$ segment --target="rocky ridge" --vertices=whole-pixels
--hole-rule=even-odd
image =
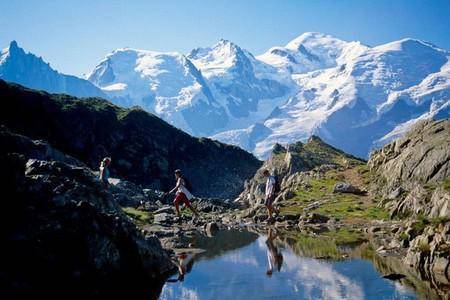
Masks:
[[[113,177],[123,178],[136,184],[141,184],[154,189],[167,190],[175,184],[173,171],[180,168],[191,181],[196,196],[206,197],[232,198],[238,195],[245,180],[251,177],[261,164],[253,155],[235,146],[231,146],[205,138],[194,138],[153,115],[137,108],[126,109],[120,108],[103,99],[98,98],[80,99],[66,95],[53,95],[24,88],[20,86],[0,81],[0,98],[5,100],[0,115],[0,122],[16,132],[37,139],[46,140],[58,149],[78,159],[93,169],[97,169],[100,160],[106,156],[112,157],[111,173]]]
[[[149,285],[156,291],[161,288],[165,278],[173,267],[168,255],[156,237],[144,236],[121,210],[111,194],[103,188],[93,172],[81,162],[61,152],[45,142],[30,139],[12,132],[4,127],[0,128],[0,139],[3,146],[0,153],[2,190],[7,197],[3,204],[0,231],[0,237],[2,241],[0,272],[3,296],[7,298],[26,298],[32,296],[41,295],[47,298],[59,298],[63,295],[70,297],[98,297],[127,294],[142,297],[146,294]]]

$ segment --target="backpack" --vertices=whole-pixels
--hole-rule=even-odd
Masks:
[[[182,178],[184,181],[184,186],[188,191],[192,193],[193,191],[192,186],[190,182],[187,178],[183,177]]]
[[[278,176],[274,176],[275,183],[274,186],[274,193],[279,193],[281,191],[281,187],[280,182]]]

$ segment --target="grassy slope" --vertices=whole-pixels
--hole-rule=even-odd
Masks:
[[[336,218],[345,223],[365,222],[365,220],[388,219],[389,215],[387,211],[376,206],[377,202],[369,196],[365,196],[349,194],[333,194],[333,188],[336,183],[342,181],[350,182],[364,189],[364,181],[360,174],[360,170],[365,167],[360,165],[356,167],[342,171],[338,171],[332,170],[327,172],[324,178],[320,179],[310,179],[308,188],[302,188],[296,191],[295,197],[284,203],[284,207],[281,208],[282,214],[297,213],[302,213],[304,208],[308,205],[316,201],[324,202],[320,206],[312,211],[332,217]]]

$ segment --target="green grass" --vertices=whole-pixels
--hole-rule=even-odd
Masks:
[[[295,241],[291,245],[295,253],[304,256],[317,258],[322,257],[327,258],[338,259],[342,258],[342,255],[338,248],[338,247],[334,240],[326,237],[314,237],[302,234],[294,234],[291,231],[290,238]]]
[[[132,207],[122,207],[122,209],[126,215],[132,218],[136,225],[145,225],[153,222],[153,213],[140,210],[136,209]]]
[[[369,186],[373,181],[373,175],[366,164],[362,165],[360,165],[355,167],[356,172],[357,172],[366,186]]]
[[[301,214],[303,210],[308,204],[318,200],[324,200],[329,201],[311,212],[322,214],[342,220],[345,219],[364,219],[368,220],[383,219],[389,219],[389,214],[387,210],[375,206],[377,202],[371,202],[367,204],[361,204],[363,197],[351,194],[335,194],[332,192],[335,184],[340,181],[343,181],[342,175],[333,170],[328,172],[324,178],[320,179],[312,179],[308,182],[308,186],[297,190],[293,199],[289,200],[288,205],[281,208],[281,214]]]
[[[281,233],[282,236],[287,237],[292,241],[290,244],[293,248],[294,252],[301,255],[318,258],[318,257],[336,259],[342,259],[342,253],[340,246],[358,244],[363,242],[366,240],[361,232],[356,231],[349,229],[339,229],[337,230],[333,230],[322,233],[318,236],[312,236],[292,231],[288,231]]]
[[[420,241],[419,245],[418,246],[419,250],[423,253],[430,253],[430,245],[425,241]]]
[[[450,177],[448,177],[444,179],[443,184],[444,189],[448,192],[450,192]]]
[[[437,226],[442,223],[442,224],[447,222],[450,221],[450,217],[448,216],[443,216],[445,217],[440,217],[432,218],[429,220],[432,225]]]
[[[379,219],[383,219],[385,220],[389,218],[389,213],[385,210],[381,208],[375,207],[364,207],[358,203],[357,198],[349,196],[345,197],[340,197],[336,200],[330,203],[325,204],[318,208],[312,211],[318,213],[323,214],[337,218],[341,220],[348,219],[356,219],[354,218],[372,220]]]

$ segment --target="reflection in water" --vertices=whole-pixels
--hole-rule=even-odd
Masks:
[[[175,259],[173,261],[176,266],[177,266],[178,272],[178,278],[176,279],[170,279],[166,281],[169,282],[173,282],[182,281],[184,280],[184,276],[192,270],[193,265],[194,261],[193,259],[195,255],[194,253],[190,252],[191,253],[186,252],[182,252],[178,254],[177,254]]]
[[[276,232],[270,232],[265,236],[260,236],[256,240],[237,249],[217,253],[213,256],[207,256],[208,251],[195,257],[196,262],[191,271],[184,277],[184,281],[179,281],[175,283],[166,283],[160,295],[160,299],[243,299],[247,300],[258,299],[417,299],[413,291],[400,284],[384,279],[380,275],[369,261],[357,258],[342,260],[320,260],[296,255],[289,247],[283,247],[276,236]],[[219,243],[228,244],[228,249],[232,249],[233,240],[223,240]],[[268,269],[273,271],[280,269],[275,276],[266,276]],[[267,268],[268,251],[273,257],[273,261],[269,261],[269,268]],[[233,239],[242,241],[239,237]],[[172,279],[178,278],[179,274]]]
[[[272,276],[273,272],[274,269],[280,272],[281,270],[282,265],[283,261],[283,256],[281,252],[278,247],[274,244],[274,242],[277,236],[277,233],[275,229],[271,228],[268,229],[268,234],[266,242],[267,248],[268,269],[266,273],[268,276]]]

